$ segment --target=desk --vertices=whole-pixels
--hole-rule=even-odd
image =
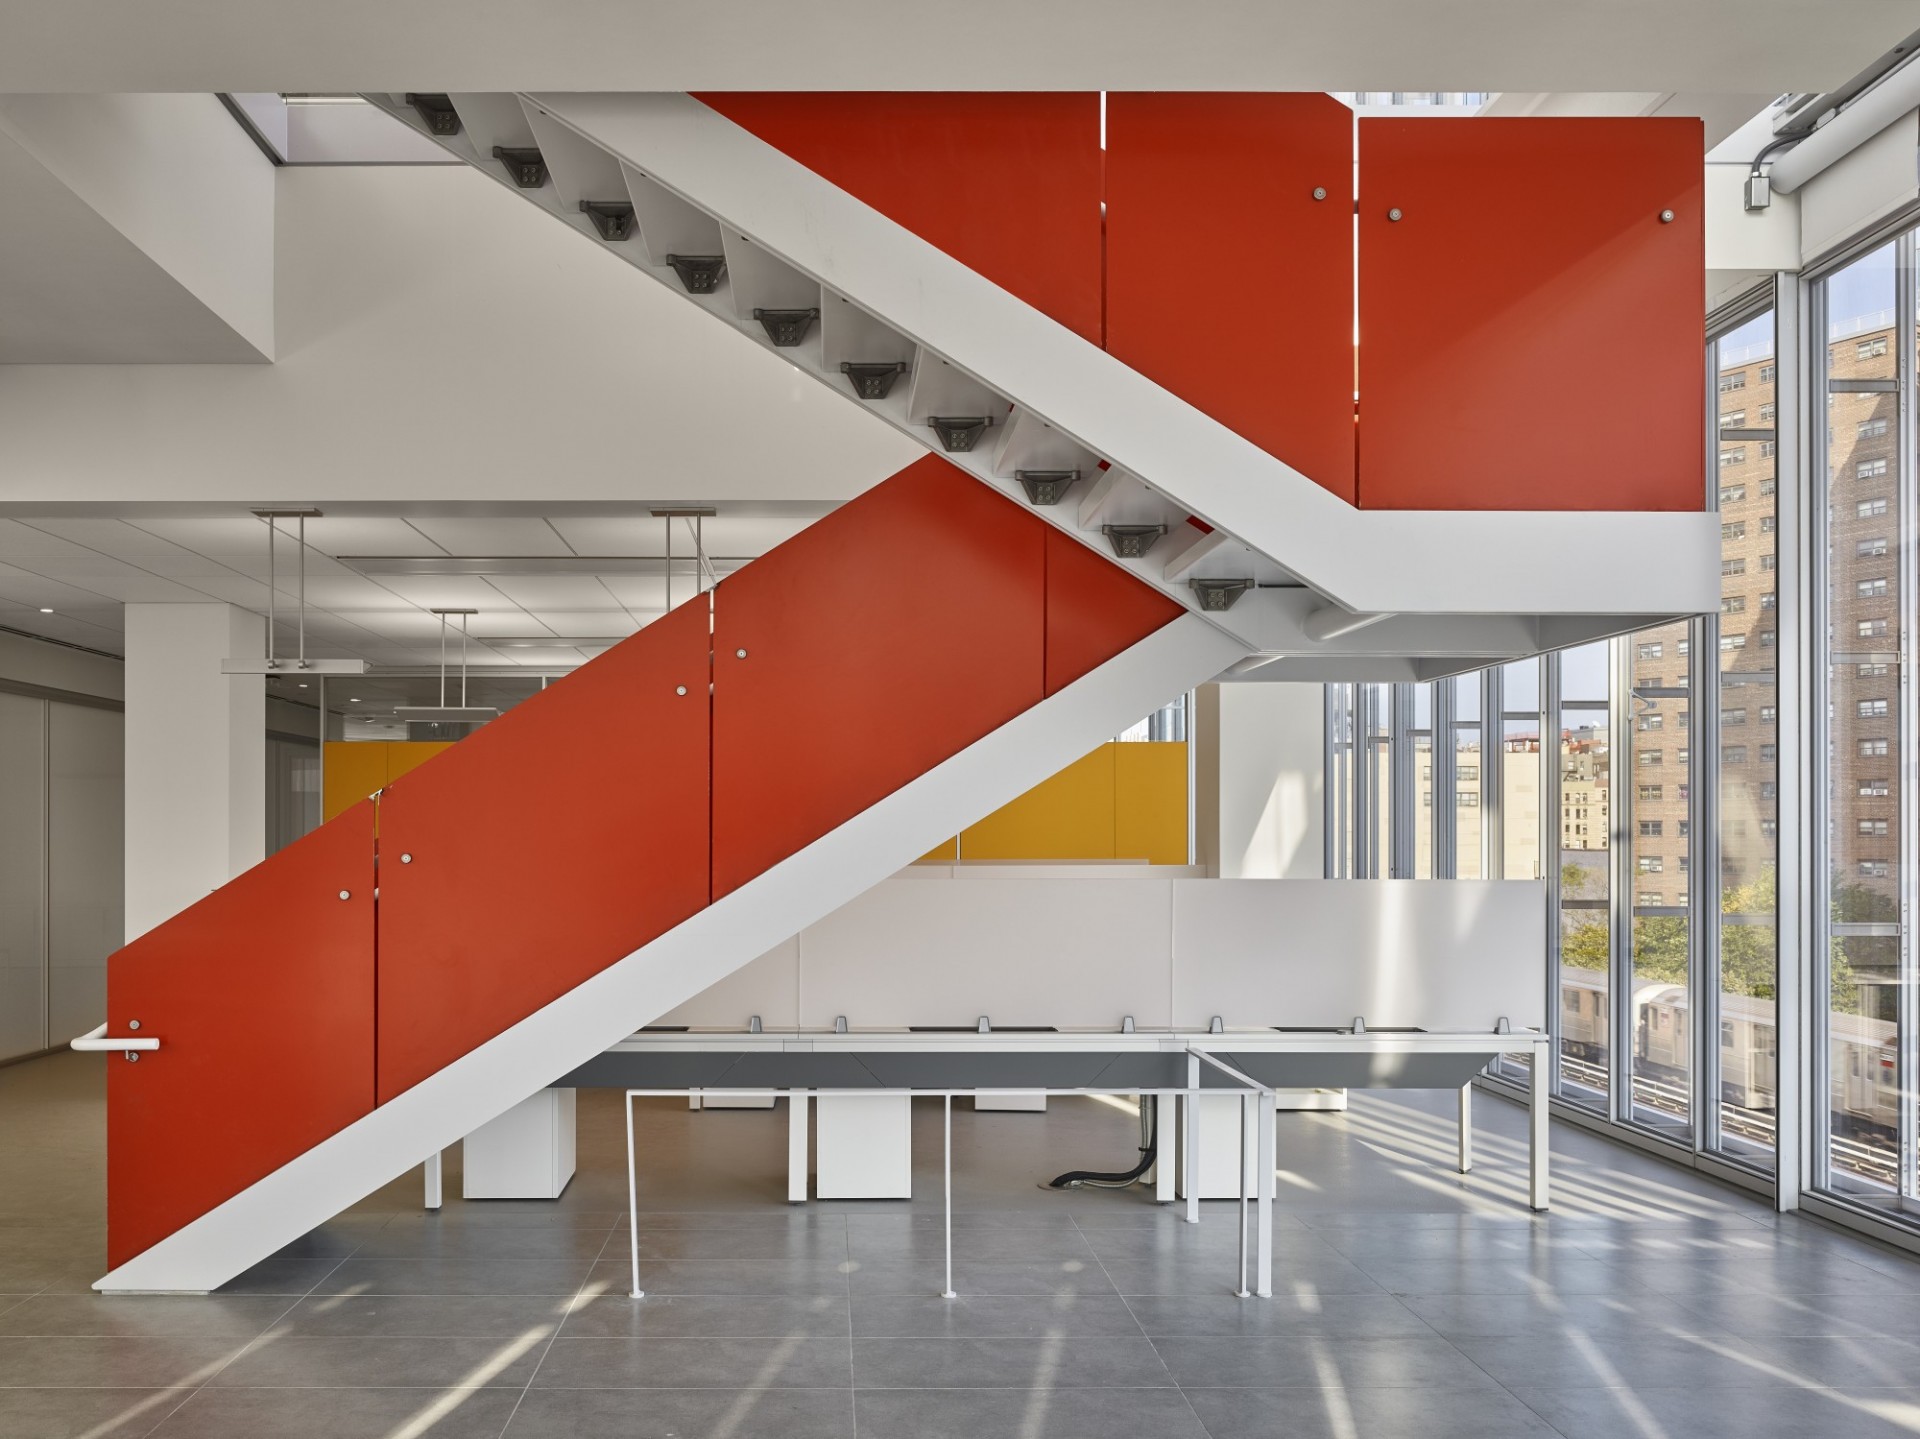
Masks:
[[[1545,1033],[1296,1031],[1242,1028],[1210,1031],[913,1032],[905,1030],[640,1032],[620,1042],[556,1082],[562,1086],[620,1088],[634,1094],[781,1093],[789,1097],[789,1199],[807,1199],[807,1118],[810,1098],[944,1096],[1001,1093],[1124,1094],[1194,1105],[1204,1094],[1263,1095],[1264,1122],[1243,1125],[1241,1142],[1255,1144],[1262,1255],[1260,1293],[1270,1293],[1271,1201],[1275,1160],[1271,1094],[1281,1088],[1439,1088],[1457,1091],[1460,1109],[1460,1169],[1471,1168],[1470,1082],[1501,1053],[1531,1056],[1529,1204],[1538,1211],[1549,1207]],[[1186,1218],[1199,1222],[1198,1142],[1182,1146]]]

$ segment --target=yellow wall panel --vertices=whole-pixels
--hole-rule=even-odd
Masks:
[[[363,741],[351,742],[327,742],[324,755],[323,820],[328,820],[448,747],[451,742]]]
[[[963,860],[1097,860],[1114,858],[1115,807],[1113,750],[1119,746],[1109,742],[963,832],[959,849]]]
[[[1187,744],[1179,742],[1113,743],[1115,763],[1115,857],[1124,860],[1144,859],[1153,864],[1180,865],[1188,864],[1188,769]]]
[[[388,777],[388,744],[376,741],[352,742],[333,741],[324,745],[323,820],[329,820],[385,785]]]
[[[958,858],[958,839],[949,839],[920,857],[916,863],[951,863]]]

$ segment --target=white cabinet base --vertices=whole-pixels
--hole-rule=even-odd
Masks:
[[[911,1099],[905,1095],[821,1095],[816,1098],[815,1145],[815,1193],[821,1199],[911,1197]]]
[[[1042,1092],[1030,1094],[981,1094],[973,1097],[973,1107],[976,1112],[1001,1111],[1046,1113],[1048,1096]]]
[[[558,1198],[575,1172],[576,1091],[570,1088],[543,1089],[467,1136],[463,1146],[463,1195],[464,1199]]]

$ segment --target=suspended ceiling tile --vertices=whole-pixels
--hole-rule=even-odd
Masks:
[[[183,581],[210,575],[231,573],[227,566],[122,519],[37,517],[21,523],[120,559],[156,575]]]
[[[588,576],[503,576],[488,577],[498,591],[517,604],[535,609],[562,606],[572,609],[619,609],[619,602],[599,578]]]
[[[564,555],[571,552],[568,546],[542,518],[477,518],[436,516],[411,519],[411,525],[451,554],[470,556]]]
[[[640,626],[626,609],[607,609],[580,611],[537,609],[533,614],[550,632],[561,635],[589,637],[623,637],[634,632]]]
[[[389,576],[382,579],[381,585],[402,599],[421,608],[471,608],[485,610],[498,610],[511,607],[501,591],[482,578],[467,576]]]

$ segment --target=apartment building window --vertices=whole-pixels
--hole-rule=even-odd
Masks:
[[[1661,837],[1664,829],[1664,821],[1657,820],[1639,820],[1638,825],[1638,832],[1641,837]]]
[[[1475,791],[1468,791],[1462,790],[1456,794],[1456,808],[1480,808],[1480,794]]]
[[[1885,698],[1870,698],[1857,701],[1857,712],[1860,718],[1885,718],[1889,712],[1889,701]]]
[[[1721,563],[1721,571],[1724,576],[1736,575],[1744,573],[1746,569],[1745,559],[1741,557],[1724,557]]]
[[[1721,722],[1723,726],[1745,725],[1747,717],[1747,710],[1743,707],[1735,707],[1733,708],[1723,708],[1721,712]]]
[[[1884,576],[1860,580],[1856,582],[1856,595],[1860,598],[1884,598],[1888,593],[1888,581]]]
[[[1888,342],[1886,336],[1878,336],[1873,338],[1857,342],[1855,349],[1855,359],[1862,360],[1885,356],[1888,352]]]
[[[1856,517],[1862,519],[1883,516],[1887,513],[1888,503],[1884,497],[1856,502]]]
[[[1662,798],[1663,786],[1659,784],[1642,784],[1637,787],[1637,798],[1642,802],[1657,802]]]
[[[1719,500],[1722,506],[1742,501],[1746,498],[1746,486],[1738,484],[1720,487]]]
[[[1663,896],[1661,892],[1655,891],[1638,891],[1635,900],[1637,907],[1656,908],[1661,906],[1663,902]]]
[[[1767,764],[1777,763],[1777,744],[1765,744],[1760,747],[1759,753],[1761,762]]]
[[[1884,738],[1873,738],[1858,740],[1858,754],[1862,757],[1886,757],[1889,753],[1889,741]]]
[[[1886,436],[1888,429],[1888,420],[1884,416],[1858,421],[1857,438],[1862,439],[1875,438]]]
[[[1776,556],[1772,553],[1760,555],[1760,567],[1763,572],[1772,572],[1776,570]]]
[[[1746,532],[1746,522],[1742,520],[1723,523],[1721,527],[1722,540],[1731,540],[1743,537]]]
[[[1759,786],[1760,797],[1765,800],[1773,800],[1777,799],[1778,782],[1766,781]]]
[[[1855,479],[1866,479],[1884,477],[1888,472],[1888,460],[1884,457],[1857,461],[1855,468]]]
[[[1743,409],[1724,412],[1719,416],[1719,424],[1722,429],[1744,427],[1746,420],[1746,411]]]
[[[1736,764],[1743,764],[1747,761],[1748,753],[1747,747],[1743,745],[1732,745],[1722,747],[1722,755],[1723,763],[1731,765]]]
[[[1759,481],[1759,494],[1763,497],[1770,497],[1776,494],[1776,479],[1769,477]]]
[[[1858,783],[1857,794],[1861,797],[1887,797],[1890,793],[1889,782],[1883,778],[1877,779],[1863,779]]]
[[[1761,706],[1759,712],[1759,722],[1764,725],[1774,724],[1777,719],[1777,706]]]
[[[1636,758],[1638,763],[1643,767],[1660,767],[1663,763],[1663,752],[1656,749],[1638,751]]]
[[[1886,879],[1890,877],[1891,871],[1890,862],[1883,860],[1860,860],[1857,866],[1857,871],[1861,878]]]
[[[1886,837],[1889,832],[1889,822],[1885,819],[1859,819],[1857,823],[1857,831],[1861,836],[1870,837]]]
[[[1644,714],[1638,717],[1637,728],[1642,731],[1656,730],[1662,728],[1664,719],[1662,714],[1656,712]]]
[[[1663,644],[1658,641],[1642,643],[1637,646],[1637,657],[1643,661],[1657,660],[1661,658],[1663,653]]]
[[[1745,634],[1722,635],[1720,642],[1720,650],[1727,651],[1745,648],[1747,638]]]
[[[1856,667],[1859,677],[1885,677],[1889,672],[1889,668],[1885,663],[1871,662],[1861,664]]]
[[[1856,558],[1885,557],[1888,552],[1888,539],[1882,536],[1863,539],[1856,541],[1855,550]]]
[[[1888,632],[1888,622],[1884,619],[1859,620],[1856,625],[1857,636],[1864,638],[1876,638],[1885,637]]]
[[[1746,385],[1746,377],[1744,371],[1731,371],[1718,376],[1718,389],[1722,394],[1744,389]]]
[[[1736,595],[1732,596],[1724,596],[1721,601],[1721,613],[1730,614],[1743,612],[1746,608],[1744,596]]]
[[[1745,446],[1724,447],[1719,453],[1719,465],[1723,468],[1745,464],[1747,457]]]
[[[1656,855],[1643,855],[1638,857],[1636,863],[1639,873],[1658,873],[1663,871],[1664,865],[1662,856]]]
[[[1775,611],[1777,603],[1777,596],[1775,592],[1769,591],[1760,596],[1759,609],[1763,612]]]
[[[1776,369],[1775,364],[1769,363],[1760,367],[1758,377],[1759,383],[1766,384],[1774,382]],[[1768,405],[1766,409],[1770,416],[1772,406]]]
[[[1776,446],[1775,441],[1760,441],[1759,448],[1759,454],[1761,458],[1766,459],[1774,458],[1776,453]]]

